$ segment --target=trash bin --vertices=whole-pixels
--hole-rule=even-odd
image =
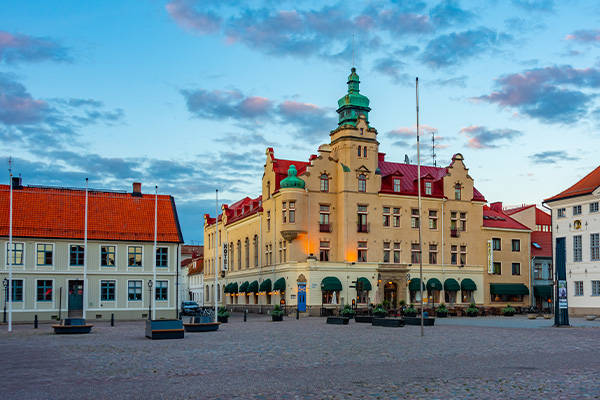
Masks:
[[[423,318],[428,318],[428,312],[423,312]]]

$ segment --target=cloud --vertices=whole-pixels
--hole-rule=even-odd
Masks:
[[[177,24],[181,26],[187,30],[195,32],[202,35],[216,33],[220,31],[223,22],[223,18],[218,16],[210,11],[201,11],[194,7],[195,2],[188,0],[174,0],[166,5],[165,7],[170,16],[175,20]]]
[[[555,3],[554,0],[512,0],[513,5],[517,7],[521,8],[529,12],[540,12],[549,13],[554,12]]]
[[[252,145],[259,145],[264,147],[268,147],[269,143],[262,134],[255,132],[245,132],[243,133],[233,133],[218,135],[220,136],[214,140],[218,142],[225,143],[231,146],[240,147],[246,147]]]
[[[393,145],[404,147],[416,147],[416,124],[410,127],[401,127],[387,132],[383,135],[392,141]],[[429,135],[432,133],[437,134],[439,129],[428,125],[419,125],[419,130],[421,147],[423,147],[423,139],[424,135]],[[441,143],[435,146],[438,148],[443,148],[448,147]],[[445,138],[436,135],[436,140],[440,141]]]
[[[531,161],[535,163],[548,164],[555,164],[561,161],[576,161],[580,158],[570,156],[564,151],[546,151],[542,152],[533,154],[528,157]]]
[[[414,78],[405,73],[402,73],[402,71],[406,65],[406,64],[398,59],[398,57],[392,56],[381,58],[375,61],[374,70],[379,73],[383,75],[388,76],[393,82],[398,83],[411,84]]]
[[[468,147],[475,149],[486,149],[499,147],[498,142],[505,141],[511,141],[523,135],[523,132],[510,129],[501,129],[491,130],[481,126],[475,125],[460,129],[460,133],[468,138]]]
[[[600,44],[600,29],[590,29],[588,30],[579,30],[575,31],[571,34],[566,35],[565,39],[569,41],[577,42],[582,43],[587,43]]]
[[[320,141],[328,131],[336,127],[336,120],[335,115],[332,110],[328,108],[324,108],[308,103],[304,103],[293,101],[283,101],[277,108],[280,117],[284,123],[294,125],[298,128],[297,135],[313,143]]]
[[[4,31],[0,31],[0,60],[8,64],[17,64],[23,62],[40,62],[44,61],[65,62],[70,62],[71,59],[66,48],[47,38],[38,38],[18,33],[14,34]]]
[[[469,23],[476,17],[472,12],[461,9],[456,1],[446,0],[448,1],[443,1],[439,4],[431,9],[429,13],[432,23],[438,26],[445,27],[459,24],[464,25]]]
[[[24,86],[15,80],[13,76],[0,72],[0,123],[7,125],[32,124],[43,121],[50,108],[44,100],[35,99],[29,94]]]
[[[245,96],[239,90],[223,91],[217,90],[209,91],[202,89],[185,89],[180,91],[186,100],[188,111],[198,118],[221,118],[244,119],[254,119],[270,115],[273,105],[271,101],[263,97],[249,96]]]
[[[468,77],[464,75],[463,76],[451,77],[452,78],[434,80],[432,83],[443,87],[448,86],[453,86],[457,87],[466,88],[467,84]]]
[[[525,72],[503,76],[496,81],[497,90],[488,95],[472,98],[475,101],[483,101],[496,104],[502,107],[515,108],[521,113],[546,123],[573,123],[587,114],[597,94],[588,92],[583,90],[590,89],[597,90],[600,86],[600,70],[595,68],[577,69],[567,66],[556,66],[526,70]]]

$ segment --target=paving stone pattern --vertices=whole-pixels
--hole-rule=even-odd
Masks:
[[[114,328],[107,323],[96,323],[90,335],[54,335],[49,324],[43,324],[35,331],[32,325],[15,325],[12,333],[7,332],[6,325],[0,326],[0,364],[2,372],[0,399],[214,399],[410,399],[415,398],[448,399],[597,399],[600,395],[600,321],[572,320],[573,328],[551,328],[552,321],[528,320],[524,317],[451,318],[436,321],[436,327],[425,327],[425,336],[421,337],[418,325],[399,328],[373,327],[368,324],[327,325],[325,318],[285,318],[283,322],[273,322],[265,315],[249,315],[247,323],[239,313],[234,315],[215,332],[186,333],[185,339],[152,341],[144,337],[145,321],[117,322]]]

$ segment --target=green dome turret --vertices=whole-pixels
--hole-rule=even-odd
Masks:
[[[297,177],[297,171],[295,166],[291,165],[288,170],[288,177],[280,181],[280,188],[300,188],[304,189],[306,183],[301,179]]]
[[[359,77],[356,72],[356,68],[353,67],[348,78],[348,93],[338,101],[338,108],[337,112],[339,115],[339,121],[337,125],[350,124],[355,126],[359,115],[363,114],[368,124],[368,112],[371,110],[369,106],[370,100],[365,96],[360,94],[359,86],[360,82]]]

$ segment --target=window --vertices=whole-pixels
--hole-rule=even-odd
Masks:
[[[574,284],[574,296],[583,296],[584,294],[583,281],[575,281]]]
[[[338,291],[322,291],[322,303],[325,304],[331,304],[333,299],[333,295],[335,292],[337,301],[339,304],[340,298],[340,292]]]
[[[383,207],[383,226],[385,227],[389,227],[390,225],[390,207]]]
[[[319,231],[322,232],[330,232],[330,206],[328,205],[320,205],[319,226],[320,227]]]
[[[282,223],[287,223],[287,217],[286,219],[287,213],[286,206],[286,202],[282,202]]]
[[[394,192],[400,192],[401,190],[401,180],[398,178],[394,178],[393,181],[393,188]]]
[[[254,261],[254,266],[257,267],[258,267],[259,263],[259,249],[258,245],[259,245],[258,235],[255,235],[253,241]]]
[[[329,178],[327,174],[322,174],[320,178],[320,190],[323,192],[329,192]]]
[[[157,247],[156,250],[156,266],[159,267],[168,267],[168,248],[166,247]]]
[[[367,206],[358,205],[358,216],[357,214],[358,219],[358,227],[357,231],[359,232],[368,233],[367,212]]]
[[[467,264],[467,246],[465,245],[461,245],[460,248],[460,265],[463,266]]]
[[[520,263],[512,263],[512,275],[521,275]]]
[[[141,301],[142,299],[142,281],[128,281],[128,300],[131,301]]]
[[[156,281],[155,292],[155,300],[168,300],[168,281]]]
[[[438,220],[437,211],[433,210],[429,210],[429,229],[436,230],[437,230]]]
[[[543,279],[543,271],[542,264],[536,262],[534,265],[534,279]]]
[[[595,233],[590,235],[590,257],[591,261],[596,261],[600,260],[600,235],[599,233]]]
[[[267,211],[267,231],[270,231],[271,221],[270,215],[270,211]]]
[[[457,265],[458,263],[458,246],[456,245],[451,245],[451,264],[453,265]]]
[[[13,245],[12,254],[12,259],[10,260],[12,265],[23,265],[24,245],[23,243],[17,243],[13,242],[12,245]],[[9,245],[7,242],[7,264],[9,261]]]
[[[366,159],[367,155],[367,148],[365,145],[363,148],[363,157],[365,157]]]
[[[390,256],[391,250],[390,243],[389,241],[385,241],[384,243],[383,241],[383,262],[385,263],[389,263],[390,261]]]
[[[466,231],[467,221],[466,212],[461,212],[459,213],[460,219],[459,223],[460,223],[459,227],[460,231]]]
[[[411,227],[414,228],[418,228],[419,226],[419,210],[417,209],[411,209]]]
[[[420,263],[420,245],[417,243],[412,243],[411,246],[411,263],[415,264]]]
[[[362,153],[361,150],[361,146],[358,146],[358,157],[361,157]]]
[[[328,262],[330,259],[330,242],[328,241],[320,241],[320,261],[323,261]]]
[[[455,188],[455,200],[461,200],[461,185],[458,183],[457,183],[454,188]]]
[[[103,301],[115,301],[115,288],[116,282],[113,280],[102,280],[101,283],[101,296],[100,300]]]
[[[289,204],[289,222],[291,223],[295,223],[295,202],[290,201]]]
[[[231,243],[230,241],[228,254],[230,259],[230,263],[229,270],[232,271],[234,270],[234,245],[232,241]]]
[[[360,135],[363,135],[364,133],[364,128],[360,128]]]
[[[437,264],[437,244],[429,244],[429,264]]]
[[[598,280],[594,280],[596,281],[591,281],[592,288],[592,296],[600,296],[600,281]]]
[[[250,244],[249,239],[250,238],[246,237],[245,242],[245,267],[248,268],[249,268],[250,264]]]
[[[114,267],[115,265],[115,250],[116,250],[115,246],[105,245],[107,246],[101,246],[100,249],[100,260],[101,264],[99,264],[103,267]]]
[[[37,266],[47,266],[53,264],[53,244],[37,244]]]
[[[70,245],[70,265],[73,266],[83,266],[84,264],[84,246],[82,245]]]
[[[358,186],[358,191],[361,192],[366,192],[366,176],[363,174],[362,173],[359,177]]]
[[[13,279],[12,282],[12,301],[15,302],[22,302],[23,300],[23,280],[19,279]],[[8,286],[5,291],[5,302],[8,302],[9,295],[8,292]]]
[[[271,190],[270,181],[268,181],[267,184],[267,199],[270,199],[271,197]]]
[[[512,251],[515,252],[520,252],[520,240],[518,239],[512,239]]]
[[[279,242],[279,261],[282,262],[286,262],[286,257],[287,259],[286,252],[286,242],[285,240]]]
[[[594,213],[599,211],[599,202],[594,202],[589,204],[589,211],[590,213]]]
[[[142,246],[129,246],[128,249],[128,266],[136,266],[134,267],[142,266]]]
[[[37,301],[52,301],[52,284],[53,284],[52,280],[38,280],[37,283]]]
[[[575,235],[577,236],[573,236],[573,260],[574,262],[578,262],[582,261],[582,236],[580,235]]]
[[[557,216],[558,218],[562,218],[566,217],[566,208],[560,208],[558,209],[557,210]]]
[[[425,182],[425,194],[428,195],[432,195],[432,182]]]
[[[367,262],[367,242],[361,241],[359,241],[358,244],[358,262]]]
[[[400,243],[398,242],[394,242],[393,249],[394,263],[400,263],[400,250],[401,252]]]
[[[400,208],[393,208],[393,226],[396,227],[400,227]]]
[[[269,257],[269,264],[273,264],[273,244],[270,244],[268,245],[269,249],[268,253]]]
[[[493,275],[500,275],[502,274],[501,267],[501,263],[499,262],[494,262],[493,265]]]
[[[492,238],[492,247],[494,251],[500,251],[501,249],[501,239],[499,238]]]
[[[576,205],[578,206],[573,206],[573,214],[574,216],[579,215],[582,213],[582,206],[580,205]]]
[[[241,240],[238,240],[237,245],[237,254],[238,270],[241,270],[242,266],[242,249]]]

